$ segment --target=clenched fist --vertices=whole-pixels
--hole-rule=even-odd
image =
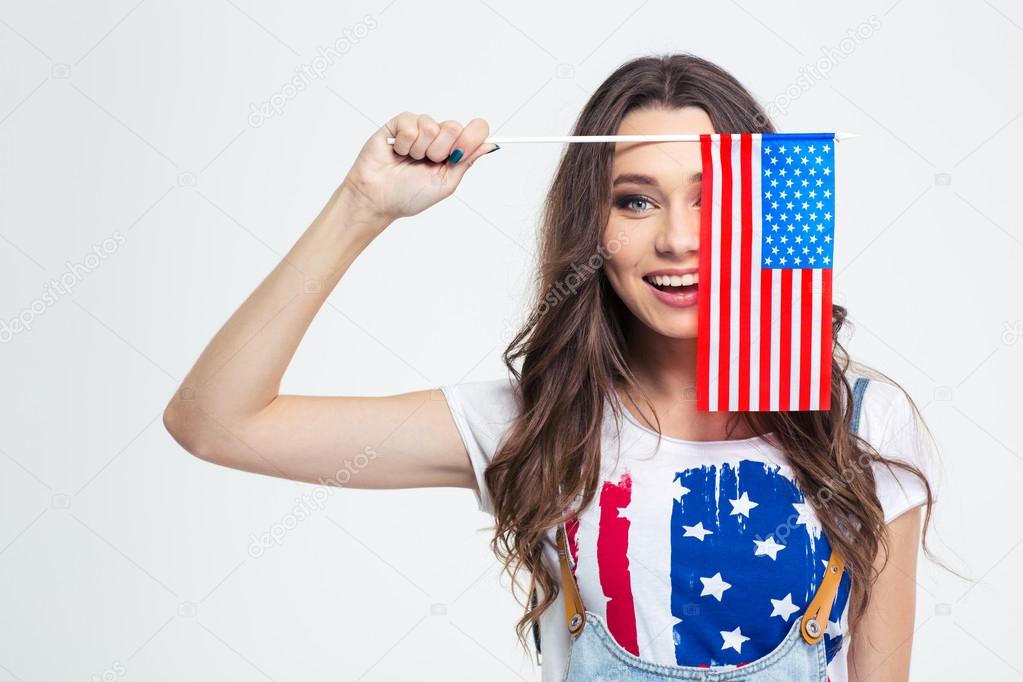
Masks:
[[[428,115],[404,112],[394,117],[369,138],[342,183],[350,189],[354,201],[361,202],[359,209],[380,217],[385,222],[417,214],[452,194],[466,172],[479,157],[499,148],[496,144],[483,142],[489,134],[489,125],[484,119],[474,118],[464,127],[455,121],[448,120],[438,123]],[[388,144],[387,137],[395,137],[394,145]]]

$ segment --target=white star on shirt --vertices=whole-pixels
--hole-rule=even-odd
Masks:
[[[742,514],[749,518],[749,511],[759,504],[748,499],[748,492],[744,492],[739,498],[729,500],[733,507],[730,515]]]
[[[720,572],[709,578],[703,577],[699,577],[704,586],[700,596],[713,595],[720,603],[724,591],[730,588],[732,584],[723,581]]]
[[[756,544],[755,556],[766,555],[770,556],[772,560],[776,560],[778,551],[786,546],[776,543],[772,535],[766,540],[754,540],[755,546]]]
[[[674,498],[676,502],[680,502],[683,496],[690,492],[690,489],[683,485],[680,479],[676,479],[675,481],[677,484],[679,489],[675,493]]]
[[[741,635],[741,627],[737,627],[732,631],[720,631],[724,641],[722,646],[722,650],[729,648],[733,648],[736,652],[741,653],[741,649],[742,643],[749,640],[751,638]]]
[[[785,598],[780,600],[770,599],[773,607],[771,617],[778,615],[787,623],[791,614],[799,609],[792,601],[792,596],[790,592]]]
[[[684,533],[683,537],[695,537],[702,542],[707,534],[713,534],[713,531],[708,530],[703,527],[702,521],[693,526],[683,526],[686,532]]]
[[[799,514],[795,524],[802,524],[806,526],[808,534],[816,538],[820,536],[820,526],[819,521],[810,505],[805,503],[793,503],[792,505]],[[824,258],[826,263],[828,258]]]

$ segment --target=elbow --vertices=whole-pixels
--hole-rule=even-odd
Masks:
[[[195,408],[184,407],[179,403],[180,399],[176,394],[173,400],[168,404],[163,413],[163,423],[166,430],[171,436],[184,450],[197,458],[212,462],[214,456],[209,445],[209,440],[205,435]]]

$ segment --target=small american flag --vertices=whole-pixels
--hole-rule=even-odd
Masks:
[[[831,296],[835,211],[834,133],[818,134],[729,134],[701,135],[703,177],[698,300],[697,409],[701,411],[794,411],[830,409],[830,376],[832,356]]]

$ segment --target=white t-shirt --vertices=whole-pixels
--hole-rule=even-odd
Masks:
[[[664,436],[657,451],[657,433],[641,425],[624,407],[620,438],[609,405],[605,407],[601,480],[595,500],[566,526],[579,589],[586,609],[603,616],[617,643],[641,657],[665,665],[726,666],[752,661],[774,650],[815,594],[824,574],[831,548],[809,503],[795,484],[784,454],[761,437],[726,441],[687,441]],[[510,378],[447,385],[442,388],[473,465],[480,492],[477,497],[480,510],[494,514],[482,474],[519,410]],[[908,401],[898,387],[872,379],[864,392],[858,433],[884,456],[906,460],[923,469],[937,500],[936,459]],[[541,617],[542,681],[561,680],[565,670],[572,641],[564,619],[563,591]],[[926,491],[918,479],[908,472],[874,463],[877,492],[887,523],[926,500]],[[847,681],[849,573],[844,573],[825,634],[829,682]],[[561,579],[553,527],[547,534],[544,556],[556,579]]]

